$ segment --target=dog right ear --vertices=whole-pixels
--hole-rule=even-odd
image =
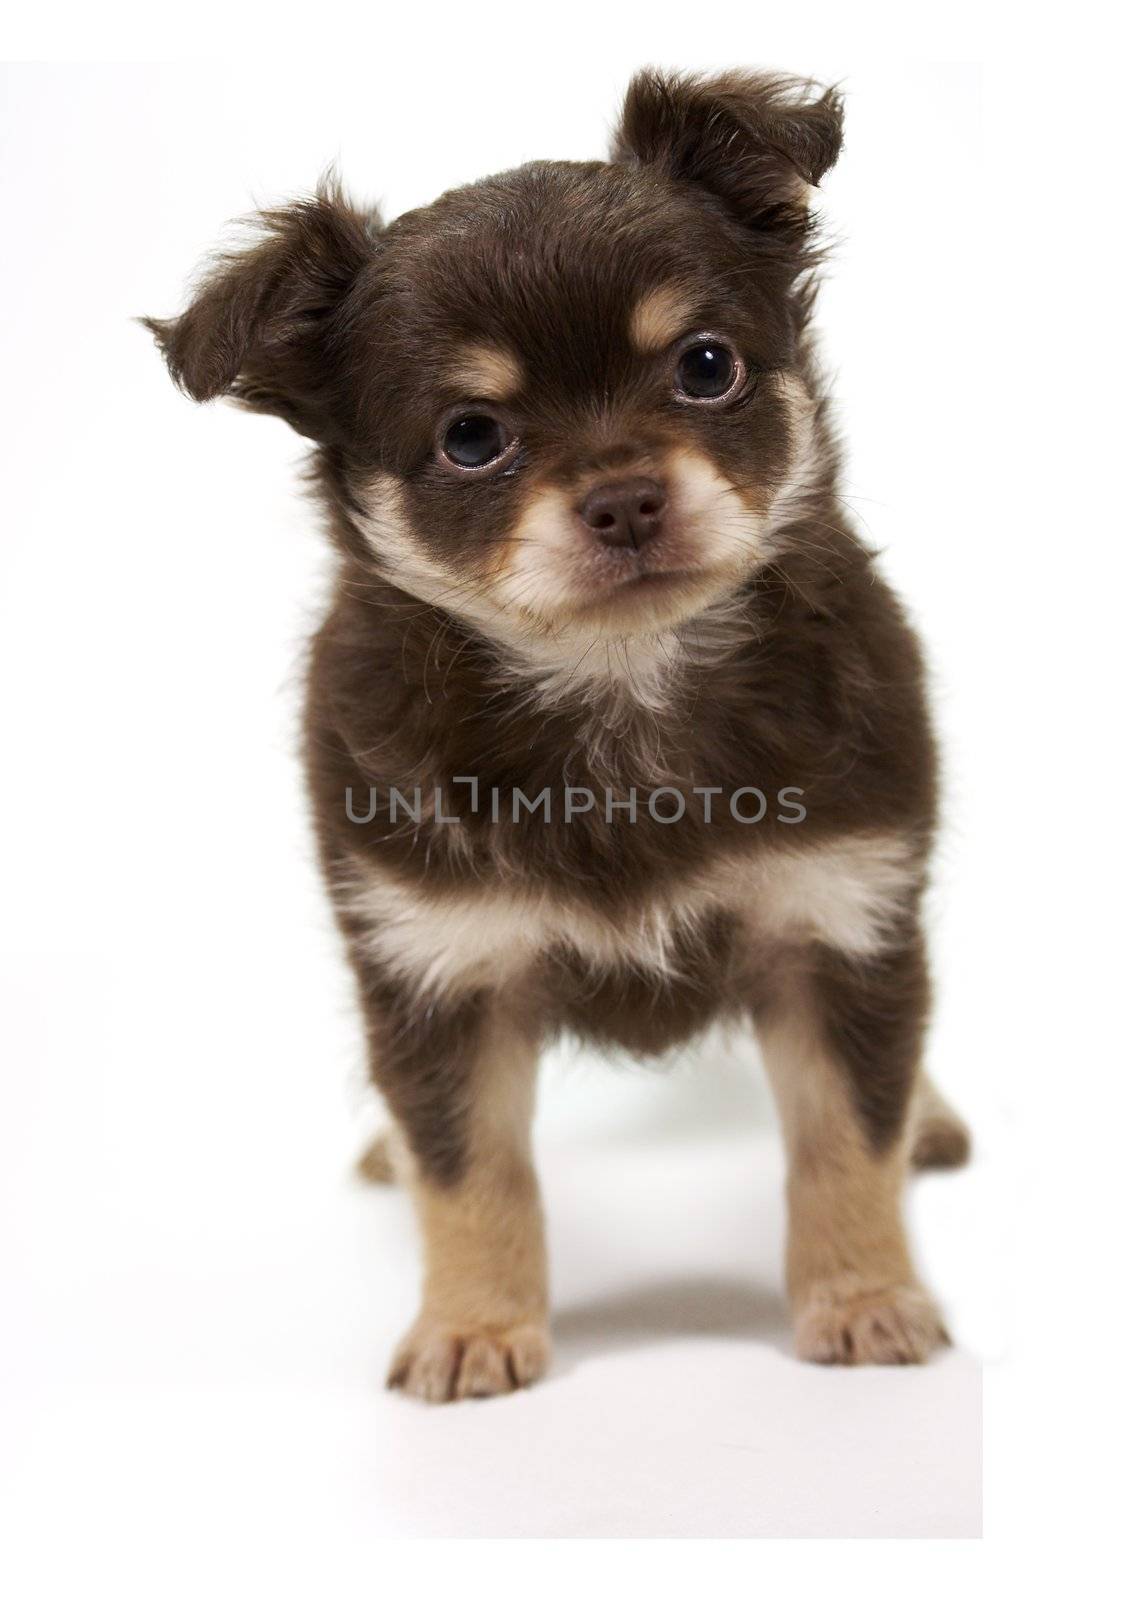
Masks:
[[[263,235],[249,248],[220,257],[202,281],[189,307],[174,319],[140,319],[154,335],[176,383],[197,402],[229,394],[250,409],[282,416],[303,434],[318,439],[328,436],[335,396],[331,369],[335,343],[336,313],[360,273],[376,258],[382,223],[376,212],[355,209],[332,183],[322,188],[314,198],[256,215],[251,221]]]
[[[673,180],[698,186],[716,197],[736,220],[752,229],[797,237],[808,232],[808,192],[837,161],[844,131],[839,93],[802,80],[768,73],[734,72],[712,77],[664,73],[648,69],[637,74],[629,85],[612,147],[612,161],[650,168]]]

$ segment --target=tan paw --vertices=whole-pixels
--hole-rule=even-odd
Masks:
[[[393,1184],[397,1177],[391,1130],[386,1130],[377,1135],[361,1154],[356,1165],[358,1176],[367,1182],[378,1184]]]
[[[937,1348],[950,1342],[936,1307],[924,1290],[910,1285],[864,1287],[845,1281],[815,1285],[800,1305],[795,1318],[795,1347],[797,1355],[804,1360],[828,1364],[908,1364],[922,1362]]]
[[[521,1324],[509,1328],[453,1329],[429,1322],[418,1322],[398,1347],[389,1372],[388,1385],[433,1403],[503,1394],[534,1383],[544,1374],[550,1358],[550,1339],[542,1324]]]
[[[917,1133],[911,1154],[912,1165],[917,1170],[951,1170],[965,1166],[971,1156],[971,1139],[966,1126],[957,1119],[950,1118],[922,1124]]]
[[[922,1079],[918,1089],[918,1117],[911,1155],[912,1166],[917,1170],[953,1169],[965,1165],[971,1156],[971,1137],[967,1126],[927,1077]]]

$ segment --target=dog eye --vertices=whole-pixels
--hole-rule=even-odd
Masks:
[[[443,454],[452,465],[467,470],[479,469],[490,465],[506,452],[513,442],[504,425],[490,414],[473,412],[455,417],[448,425],[443,434],[440,447]]]
[[[728,345],[713,339],[703,339],[689,346],[679,358],[675,378],[677,391],[683,398],[703,402],[727,398],[739,385],[744,370],[742,362]]]

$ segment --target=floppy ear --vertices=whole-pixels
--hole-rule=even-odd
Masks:
[[[633,79],[628,89],[611,153],[614,161],[650,166],[675,179],[691,182],[716,195],[739,221],[753,228],[778,228],[804,233],[808,224],[808,192],[834,164],[842,146],[843,118],[840,95],[806,81],[774,74],[730,73],[710,78],[665,74],[646,69]]]
[[[187,311],[171,320],[141,319],[154,335],[177,385],[198,402],[229,393],[250,409],[281,415],[301,432],[317,439],[327,434],[335,398],[330,358],[335,342],[336,313],[359,272],[375,257],[381,225],[378,215],[351,207],[335,186],[327,185],[313,198],[250,219],[262,235],[250,248],[220,257],[202,281]]]

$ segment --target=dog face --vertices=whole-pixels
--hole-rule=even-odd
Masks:
[[[802,394],[791,377],[792,331],[782,296],[751,270],[750,246],[704,197],[651,174],[622,167],[535,167],[444,198],[397,229],[390,245],[397,295],[380,288],[367,323],[385,329],[383,357],[375,340],[363,339],[359,359],[371,378],[366,414],[378,420],[370,468],[355,479],[361,529],[378,561],[403,586],[455,609],[476,607],[540,630],[621,632],[668,623],[739,583],[767,554],[767,518],[799,455]]]
[[[653,634],[734,591],[778,551],[791,500],[813,479],[814,407],[799,366],[808,242],[807,188],[833,163],[841,142],[837,102],[776,78],[666,79],[645,73],[629,89],[610,164],[538,163],[450,194],[386,227],[333,192],[264,219],[268,235],[252,250],[224,261],[184,317],[154,327],[176,376],[197,399],[228,391],[253,409],[277,412],[319,442],[352,554],[404,590],[518,643],[542,634],[570,639]]]

